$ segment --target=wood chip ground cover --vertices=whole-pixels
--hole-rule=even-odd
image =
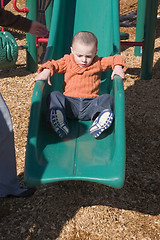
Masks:
[[[35,193],[33,197],[27,199],[5,198],[0,198],[0,239],[5,240],[63,240],[129,240],[133,239],[140,240],[160,240],[160,131],[160,113],[159,109],[160,103],[160,62],[159,58],[160,42],[160,21],[158,18],[157,26],[154,57],[153,76],[151,81],[140,80],[141,57],[134,57],[134,48],[122,48],[122,54],[126,59],[127,66],[126,79],[124,83],[126,107],[126,177],[124,187],[118,190],[94,183],[84,182],[79,181],[75,182],[63,182],[40,186]],[[18,178],[23,185],[25,151],[32,93],[34,86],[34,79],[36,74],[32,74],[26,70],[26,65],[25,50],[20,50],[18,60],[16,66],[11,69],[0,71],[0,90],[10,110],[14,128]],[[122,16],[136,10],[137,0],[120,0]],[[11,31],[19,45],[24,45],[26,40],[24,34],[19,32]],[[135,27],[121,27],[121,31],[130,33],[130,40],[134,40],[135,32]],[[25,0],[18,0],[18,7],[25,7]],[[5,8],[14,11],[9,3]]]

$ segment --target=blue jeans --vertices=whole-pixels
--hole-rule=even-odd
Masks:
[[[89,120],[93,120],[95,118],[96,114],[98,114],[104,110],[105,109],[107,109],[112,110],[113,102],[112,96],[108,94],[103,94],[96,98],[81,98],[69,97],[62,94],[62,93],[58,91],[54,91],[49,94],[47,98],[48,114],[47,119],[49,119],[50,112],[52,108],[59,108],[66,116],[69,120],[70,119]]]

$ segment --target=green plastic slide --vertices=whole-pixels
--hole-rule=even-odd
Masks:
[[[114,122],[110,128],[105,131],[99,139],[95,139],[89,134],[88,129],[92,121],[69,121],[70,132],[67,138],[61,140],[52,129],[46,124],[46,98],[49,92],[56,90],[62,91],[63,78],[63,74],[55,74],[52,78],[52,86],[48,86],[47,82],[43,81],[36,82],[33,93],[26,154],[25,169],[25,183],[29,186],[33,186],[56,181],[73,180],[80,180],[97,182],[118,188],[122,187],[124,182],[125,164],[125,130],[124,107],[124,96],[123,81],[119,76],[115,76],[114,81],[110,80],[111,71],[102,74],[102,81],[100,94],[109,93],[114,97],[114,111],[115,117]],[[107,56],[119,54],[120,48],[119,19],[119,0],[54,0],[52,19],[48,45],[45,57],[45,61],[49,59],[59,59],[65,54],[70,52],[70,48],[73,35],[78,32],[84,30],[93,32],[98,37],[98,56]]]

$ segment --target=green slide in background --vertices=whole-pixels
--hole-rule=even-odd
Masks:
[[[67,138],[61,140],[46,123],[46,98],[49,92],[56,90],[62,91],[63,74],[55,74],[52,78],[52,86],[48,86],[47,82],[43,81],[36,82],[33,93],[26,154],[25,169],[25,183],[29,186],[33,186],[56,181],[73,180],[80,180],[97,182],[118,188],[122,187],[124,182],[125,168],[125,141],[124,92],[122,79],[115,75],[114,81],[110,80],[111,70],[109,72],[102,74],[102,81],[100,94],[109,93],[114,97],[114,111],[115,117],[113,125],[103,133],[100,139],[95,139],[89,134],[88,129],[91,124],[91,121],[69,121],[70,132]],[[70,48],[73,35],[78,32],[84,30],[93,32],[98,37],[98,56],[108,56],[120,53],[119,13],[119,0],[54,0],[52,19],[48,45],[45,57],[45,61],[49,59],[59,59],[65,54],[70,52]]]

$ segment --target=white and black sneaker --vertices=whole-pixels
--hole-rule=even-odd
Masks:
[[[52,108],[50,114],[50,119],[51,125],[54,130],[58,135],[58,136],[62,138],[69,134],[69,127],[68,129],[66,118],[64,114],[61,109],[57,108]]]
[[[96,138],[99,137],[102,132],[111,126],[113,119],[113,112],[107,109],[103,111],[99,114],[99,115],[95,120],[89,129],[90,134],[94,137]]]

